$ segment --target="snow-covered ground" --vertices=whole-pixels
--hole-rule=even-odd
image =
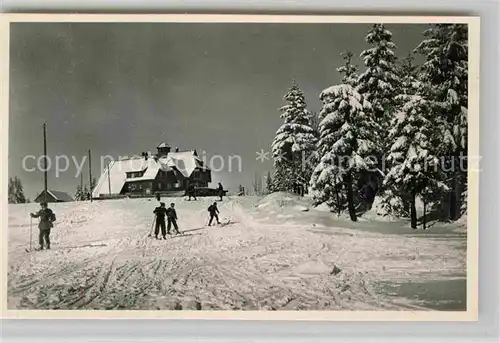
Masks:
[[[405,221],[387,222],[361,218],[357,224],[335,216],[330,212],[311,207],[308,199],[280,193],[264,197],[231,197],[219,203],[223,225],[207,227],[207,208],[214,198],[202,198],[197,201],[188,201],[178,198],[163,198],[163,202],[175,201],[182,235],[163,240],[148,239],[153,217],[152,211],[158,202],[148,199],[130,199],[50,204],[58,219],[52,233],[52,250],[28,253],[24,250],[29,246],[30,213],[38,209],[38,204],[9,205],[9,253],[8,306],[12,309],[128,309],[155,310],[161,309],[274,310],[392,310],[465,308],[465,292],[466,234],[463,224],[434,225],[427,232],[411,230]],[[33,220],[33,247],[37,240],[37,221]]]

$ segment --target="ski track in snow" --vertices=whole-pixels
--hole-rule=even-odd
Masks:
[[[395,300],[376,292],[373,286],[378,280],[432,280],[465,276],[465,251],[456,240],[449,240],[381,234],[338,227],[311,226],[310,218],[330,215],[319,211],[301,212],[281,200],[255,208],[256,198],[229,198],[220,204],[221,220],[225,225],[207,227],[207,208],[212,198],[203,198],[192,202],[176,199],[181,235],[158,241],[147,236],[151,231],[152,212],[157,203],[146,199],[131,199],[51,204],[58,218],[51,236],[53,250],[27,253],[23,250],[29,245],[29,213],[38,208],[37,204],[9,205],[9,250],[8,307],[18,309],[126,309],[155,310],[389,310],[427,309],[409,301]],[[38,229],[33,221],[33,247],[37,245]],[[331,273],[334,265],[343,270],[337,276]]]

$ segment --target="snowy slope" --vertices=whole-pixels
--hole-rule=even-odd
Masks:
[[[30,220],[28,213],[37,209],[37,204],[9,205],[9,259],[8,308],[49,309],[225,309],[350,310],[421,309],[415,302],[381,293],[376,286],[379,281],[398,282],[402,280],[439,280],[465,276],[464,236],[456,235],[447,239],[415,235],[388,234],[377,232],[377,227],[388,223],[359,223],[360,229],[349,228],[350,223],[339,219],[332,221],[330,213],[310,208],[309,200],[285,194],[274,194],[264,199],[255,197],[235,197],[220,204],[221,218],[225,225],[207,228],[207,208],[212,198],[192,202],[176,199],[182,235],[161,242],[147,237],[151,227],[152,215],[156,202],[145,199],[132,199],[50,204],[59,218],[52,234],[53,250],[27,254],[23,249],[28,246]],[[340,274],[332,273],[335,265],[341,269]],[[34,242],[37,230],[34,225]]]

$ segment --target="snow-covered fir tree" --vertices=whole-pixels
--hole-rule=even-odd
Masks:
[[[348,85],[353,86],[351,87],[356,88],[358,84],[358,79],[359,77],[357,73],[358,67],[352,64],[352,59],[354,55],[351,51],[342,52],[341,55],[344,61],[344,65],[336,69],[339,73],[343,74],[342,83]]]
[[[82,201],[86,199],[86,195],[83,193],[83,189],[82,189],[81,185],[77,185],[77,188],[75,194],[75,200],[78,201]]]
[[[320,98],[323,102],[323,106],[320,112],[320,136],[317,147],[320,159],[313,173],[311,180],[311,185],[316,203],[324,202],[340,212],[346,205],[351,219],[356,222],[357,218],[355,208],[355,181],[361,172],[371,170],[376,167],[376,160],[370,159],[376,146],[373,137],[373,132],[378,132],[379,128],[371,114],[370,103],[349,84],[342,84],[327,88],[320,94]],[[338,68],[344,75],[343,80],[351,80],[354,69],[349,67],[345,68]],[[350,57],[347,57],[345,67],[350,65]]]
[[[439,153],[444,159],[446,169],[450,171],[447,176],[449,191],[447,199],[446,219],[456,220],[460,214],[460,198],[467,185],[467,170],[460,170],[460,158],[466,158],[467,150],[467,117],[468,87],[468,51],[467,24],[436,24],[424,32],[426,39],[415,49],[426,58],[422,68],[422,80],[425,86],[424,93],[431,102],[431,109],[442,138],[439,142]]]
[[[366,36],[366,42],[372,46],[361,53],[366,69],[359,77],[357,83],[357,90],[370,102],[375,119],[381,128],[379,135],[383,140],[387,136],[387,132],[395,110],[395,105],[394,96],[398,93],[398,89],[400,81],[398,74],[398,69],[396,63],[397,59],[394,51],[397,47],[392,41],[392,33],[382,24],[374,24]],[[389,143],[384,140],[379,142],[379,155],[381,156]]]
[[[397,118],[389,132],[389,140],[393,142],[387,160],[390,164],[390,168],[384,180],[384,186],[393,191],[395,196],[408,195],[410,203],[411,228],[417,228],[417,215],[415,203],[417,196],[431,196],[437,189],[446,190],[446,186],[441,180],[441,173],[439,167],[439,159],[435,152],[436,129],[431,112],[431,103],[416,91],[401,95],[399,98],[404,104],[397,114]]]
[[[385,215],[392,215],[396,217],[404,217],[409,215],[410,206],[408,193],[406,189],[397,188],[401,185],[391,184],[392,185],[384,184],[381,190],[379,207],[377,210]],[[394,102],[400,111],[409,100],[421,90],[422,85],[418,78],[418,67],[413,63],[414,59],[414,55],[410,52],[407,57],[403,59],[399,67],[401,77],[400,94],[394,98]],[[393,131],[388,136],[388,140],[389,144],[388,151],[390,151],[391,147],[399,137],[397,132]],[[386,158],[384,162],[384,166],[386,170],[390,170],[397,162],[392,159]],[[395,127],[399,124],[401,112],[391,120],[391,127]]]
[[[266,178],[266,190],[267,194],[270,194],[274,192],[274,188],[273,181],[271,174],[271,172],[268,172]]]
[[[21,181],[18,177],[13,177],[15,178],[9,178],[8,191],[8,202],[11,203],[17,204],[18,203],[24,203],[28,202],[24,194],[24,190]]]
[[[312,167],[310,163],[312,159],[314,164],[315,145],[317,140],[317,134],[312,125],[312,113],[308,110],[304,95],[294,80],[291,89],[283,98],[290,103],[280,108],[281,117],[284,121],[283,125],[278,129],[271,146],[273,155],[275,168],[273,189],[277,191],[289,191],[296,190],[298,185],[305,188],[310,179]]]

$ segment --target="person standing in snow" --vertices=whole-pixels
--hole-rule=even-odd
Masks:
[[[187,193],[189,197],[189,202],[191,199],[191,197],[194,197],[194,200],[197,200],[195,193],[195,186],[192,184],[191,184],[188,186]]]
[[[50,249],[50,233],[53,226],[53,222],[56,221],[56,217],[52,210],[48,208],[47,202],[40,203],[41,209],[36,213],[30,213],[30,216],[34,218],[40,218],[39,225],[38,224],[39,232],[39,246],[40,246],[37,250],[43,250],[45,242],[47,249]]]
[[[216,219],[218,225],[219,223],[220,225],[219,216],[218,218],[219,211],[217,207],[217,203],[215,201],[213,204],[209,206],[208,211],[210,215],[210,219],[208,225],[209,226],[211,226],[211,224],[214,218]]]
[[[156,207],[154,211],[153,212],[156,216],[155,237],[157,239],[158,239],[158,235],[161,227],[161,232],[164,239],[166,238],[166,231],[165,218],[167,211],[165,207],[165,203],[161,202],[160,207]]]
[[[178,220],[175,208],[174,209],[175,205],[174,203],[171,203],[170,208],[167,209],[166,212],[168,220],[167,233],[168,234],[170,234],[170,230],[172,225],[173,224],[175,231],[176,234],[180,234],[180,232],[178,228],[177,221]]]
[[[218,194],[220,198],[220,201],[224,200],[222,199],[224,194],[223,187],[220,181],[218,184],[218,189],[217,187]]]

